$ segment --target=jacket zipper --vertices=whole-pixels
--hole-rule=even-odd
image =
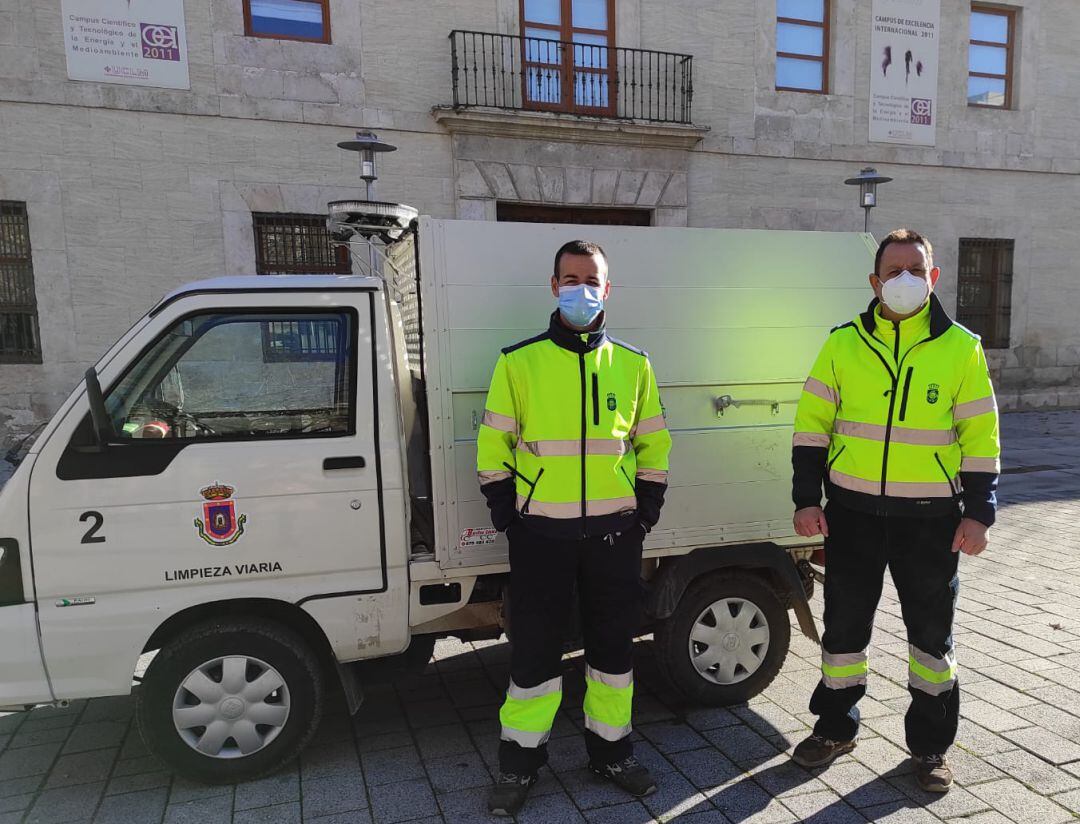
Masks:
[[[895,338],[894,347],[894,360],[897,364],[897,373],[893,374],[890,369],[892,380],[889,406],[883,450],[881,482],[880,483],[880,495],[884,498],[886,494],[887,480],[887,468],[894,412],[900,365],[900,325],[899,321],[894,321]]]
[[[630,478],[624,467],[620,466],[620,470],[627,481],[631,489],[636,496],[636,487],[634,483]]]
[[[898,387],[898,375],[907,356],[919,346],[933,339],[932,336],[917,342],[904,354],[903,358],[899,358],[899,322],[894,322],[896,329],[896,341],[894,347],[894,355],[897,359],[897,373],[894,374],[883,355],[856,329],[856,333],[868,348],[876,355],[888,372],[892,381],[892,387],[890,391],[890,401],[883,452],[882,470],[880,490],[880,496],[885,497],[887,473],[887,465],[891,434],[896,392]],[[911,371],[907,375],[910,382]],[[913,366],[908,369],[913,370]]]
[[[595,373],[592,374],[592,393],[593,415],[593,425],[598,427],[600,422],[599,401],[599,396],[598,375]]]
[[[880,492],[881,496],[885,496],[888,448],[891,435],[891,423],[894,407],[896,390],[898,383],[897,377],[882,354],[856,329],[856,333],[863,342],[876,356],[882,363],[889,375],[891,380],[890,401],[883,453],[883,459]]]
[[[950,488],[951,494],[955,497],[957,493],[952,481],[939,456],[939,453],[935,451],[934,454],[935,459],[939,466]]]
[[[933,337],[929,337],[915,343],[904,354],[902,358],[898,356],[897,373],[893,377],[893,381],[883,455],[881,490],[882,498],[886,494],[887,466],[892,428],[892,418],[899,375],[903,368],[903,362],[916,348],[926,342],[930,341]],[[913,367],[910,367],[906,377],[903,402],[901,406],[900,417],[902,421],[906,410],[906,403]],[[896,329],[896,341],[894,350],[895,354],[899,356],[900,327],[899,322],[894,322]]]
[[[904,422],[906,415],[906,409],[913,372],[913,367],[909,366],[907,370],[899,414],[899,420]]]
[[[586,501],[587,492],[586,480],[587,415],[586,370],[585,357],[583,353],[579,353],[579,364],[581,399],[581,442],[580,446],[581,460],[581,534],[583,539],[587,536]]]

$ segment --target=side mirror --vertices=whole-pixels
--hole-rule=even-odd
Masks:
[[[103,395],[95,367],[90,367],[85,374],[85,380],[93,430],[96,445],[100,448],[104,448],[111,440],[115,439],[115,434],[105,406]]]

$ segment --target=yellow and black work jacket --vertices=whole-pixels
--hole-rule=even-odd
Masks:
[[[864,512],[926,517],[954,512],[960,501],[964,514],[989,526],[994,522],[1000,450],[997,408],[979,336],[951,320],[934,294],[920,313],[897,323],[882,318],[876,300],[853,321],[835,328],[825,343],[804,386],[796,414],[793,447],[793,498],[797,508],[820,505],[823,476],[828,498]]]
[[[647,354],[607,336],[603,326],[590,333],[576,333],[564,326],[556,310],[545,333],[502,350],[495,367],[478,436],[477,469],[495,528],[503,531],[519,516],[528,527],[556,539],[580,539],[625,531],[640,522],[647,532],[658,520],[666,488],[671,438],[666,426],[653,372]]]

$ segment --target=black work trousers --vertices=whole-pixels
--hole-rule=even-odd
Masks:
[[[499,751],[500,769],[505,773],[532,774],[547,761],[546,735],[543,730],[524,746],[507,727],[507,708],[515,694],[528,697],[549,686],[558,693],[548,715],[552,719],[561,697],[561,680],[562,661],[575,590],[578,594],[587,668],[586,725],[585,739],[590,760],[597,764],[613,763],[633,754],[629,734],[629,703],[632,696],[633,641],[641,621],[642,586],[640,578],[643,532],[639,526],[610,536],[567,541],[542,536],[517,521],[508,530],[510,549],[510,586],[511,684],[503,714],[503,733]],[[601,723],[612,702],[623,712],[624,729]],[[590,721],[590,692],[593,697],[594,714],[600,718]]]
[[[825,509],[830,534],[825,542],[824,633],[822,642],[823,676],[812,697],[809,709],[819,717],[813,732],[836,742],[855,739],[859,728],[858,700],[866,693],[867,652],[886,567],[891,573],[899,598],[909,646],[909,690],[912,699],[905,718],[906,741],[913,756],[943,754],[955,740],[959,715],[959,688],[956,676],[952,630],[958,587],[958,554],[950,550],[960,513],[930,518],[912,518],[881,516],[854,511],[832,502]]]

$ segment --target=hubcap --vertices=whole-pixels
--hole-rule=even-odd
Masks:
[[[767,621],[762,611],[753,603],[745,599],[733,597],[718,600],[702,611],[692,627],[688,643],[690,658],[695,668],[702,677],[713,683],[724,685],[735,684],[749,677],[760,668],[768,651],[770,635]]]
[[[286,724],[290,710],[289,690],[280,674],[272,667],[261,660],[248,656],[225,656],[208,661],[194,670],[183,680],[174,697],[172,715],[175,727],[182,740],[199,753],[214,758],[229,759],[247,757],[261,750],[277,737]]]

